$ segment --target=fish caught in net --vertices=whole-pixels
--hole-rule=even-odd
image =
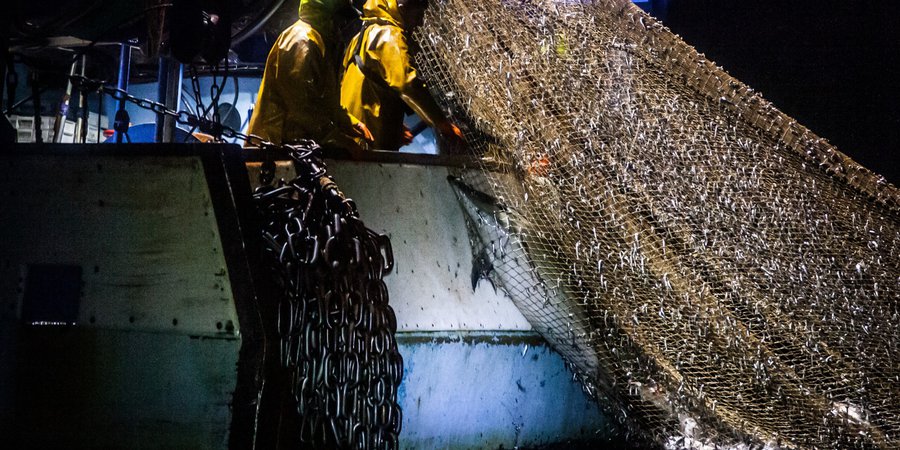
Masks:
[[[465,129],[473,151],[489,165],[451,180],[472,226],[474,238],[491,260],[494,276],[534,326],[571,363],[586,389],[614,411],[631,442],[676,448],[710,448],[714,445],[789,448],[895,448],[900,446],[900,195],[896,188],[848,158],[710,62],[659,23],[626,0],[571,2],[543,0],[434,0],[418,33],[417,65],[435,95]]]

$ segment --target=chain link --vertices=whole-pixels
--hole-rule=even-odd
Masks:
[[[300,422],[300,439],[314,448],[362,449],[396,449],[402,421],[402,412],[397,401],[397,393],[403,374],[403,362],[394,337],[397,323],[383,278],[393,269],[393,257],[389,239],[365,227],[352,200],[346,198],[328,176],[316,145],[312,141],[289,147],[297,172],[296,179],[259,187],[253,197],[264,222],[264,248],[276,282],[283,295],[277,306],[276,331],[280,344],[281,365],[290,375],[290,389]]]

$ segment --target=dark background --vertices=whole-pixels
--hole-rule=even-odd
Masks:
[[[780,109],[863,165],[884,176],[896,186],[900,186],[900,52],[900,1],[762,0],[669,0],[662,6],[656,3],[654,13],[673,31],[735,77],[759,92]]]

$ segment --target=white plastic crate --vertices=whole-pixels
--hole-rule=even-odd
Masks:
[[[30,143],[35,142],[34,133],[34,118],[31,116],[25,116],[13,115],[9,117],[9,121],[17,131],[17,142],[22,143]],[[44,142],[51,142],[53,137],[53,127],[55,120],[55,116],[42,116],[41,133]],[[89,113],[87,140],[88,144],[98,142],[98,136],[100,136],[97,126],[97,113]],[[76,142],[75,130],[76,122],[72,120],[66,120],[63,129],[63,134],[62,143],[72,143]],[[101,126],[104,129],[108,127],[108,119],[106,115],[100,116]]]

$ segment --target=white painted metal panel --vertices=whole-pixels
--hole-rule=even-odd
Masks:
[[[597,444],[597,448],[619,447],[610,441],[608,418],[600,413],[597,403],[585,396],[558,354],[549,348],[537,334],[529,332],[405,333],[397,337],[405,360],[404,379],[399,392],[399,400],[404,414],[400,448],[409,449],[441,448],[450,449],[536,448],[543,445],[587,441]]]
[[[0,225],[5,237],[0,240],[0,301],[6,307],[21,300],[23,268],[30,264],[65,264],[81,266],[84,285],[78,320],[79,326],[115,329],[170,332],[212,336],[237,333],[238,324],[221,244],[201,161],[197,157],[36,156],[1,159],[4,166],[0,174]]]
[[[447,180],[447,167],[343,161],[328,161],[329,170],[344,193],[356,201],[362,218],[368,227],[391,236],[396,266],[394,272],[385,279],[390,293],[390,302],[397,314],[399,331],[458,330],[530,330],[531,326],[508,297],[500,290],[495,292],[489,282],[482,281],[474,292],[471,285],[472,254],[461,208]]]

